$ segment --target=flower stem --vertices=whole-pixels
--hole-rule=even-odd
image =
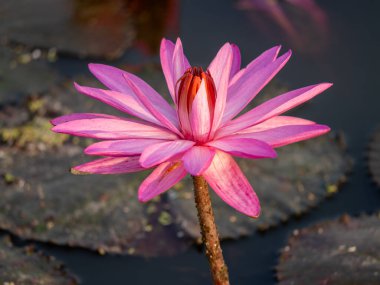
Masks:
[[[215,285],[229,285],[229,279],[228,270],[224,260],[220,244],[218,232],[216,226],[207,183],[205,179],[201,176],[193,176],[194,191],[196,207],[197,208],[203,243],[205,247],[205,252],[208,259],[213,280]]]

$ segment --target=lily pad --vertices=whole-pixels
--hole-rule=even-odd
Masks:
[[[111,0],[107,1],[89,0],[36,0],[32,1],[26,0],[18,1],[2,1],[0,5],[0,33],[6,36],[10,41],[23,44],[34,47],[45,48],[56,48],[59,52],[77,55],[79,56],[100,57],[111,59],[121,56],[125,49],[130,46],[134,38],[135,33],[132,24],[132,16],[127,7],[128,1],[122,0]]]
[[[0,147],[0,173],[4,175],[0,182],[0,228],[5,229],[23,238],[54,243],[54,244],[83,247],[96,250],[100,253],[119,253],[140,254],[145,256],[170,255],[184,250],[190,244],[177,238],[176,234],[179,230],[173,225],[171,212],[167,205],[160,200],[146,204],[139,203],[136,191],[146,173],[139,173],[131,175],[103,176],[92,175],[84,176],[74,176],[69,173],[69,167],[83,162],[82,147],[67,144],[55,149],[47,150],[38,154],[33,154],[10,147]],[[6,175],[14,178],[10,181],[6,179]]]
[[[337,220],[323,222],[310,227],[295,231],[288,241],[288,245],[283,249],[277,269],[277,274],[280,285],[304,284],[327,285],[331,284],[338,285],[379,285],[380,275],[380,214],[371,216],[363,216],[359,218],[351,218],[347,215]]]
[[[375,133],[369,146],[369,153],[368,157],[369,169],[375,183],[380,187],[380,130],[377,130]]]
[[[62,264],[53,257],[46,256],[40,252],[36,252],[33,247],[18,248],[13,246],[9,238],[0,239],[0,284],[9,285],[14,284],[37,285],[49,284],[54,285],[71,285],[78,284],[76,278],[67,273]]]
[[[16,102],[30,94],[45,91],[50,88],[55,84],[60,81],[60,75],[49,66],[48,57],[53,57],[53,55],[48,56],[48,53],[43,53],[39,50],[30,51],[23,49],[12,49],[5,47],[0,47],[0,103],[11,102]]]
[[[235,238],[252,234],[257,229],[264,230],[287,220],[290,216],[302,214],[322,201],[326,197],[338,192],[338,185],[346,179],[346,173],[351,169],[351,160],[346,154],[340,136],[324,136],[315,139],[287,146],[278,150],[278,158],[273,160],[237,160],[240,166],[257,193],[262,205],[262,213],[258,219],[253,219],[240,214],[225,203],[211,190],[213,205],[219,232],[221,238]],[[191,179],[189,178],[176,186],[181,190],[169,192],[169,200],[177,221],[191,238],[200,238],[200,233],[197,216],[194,205]]]

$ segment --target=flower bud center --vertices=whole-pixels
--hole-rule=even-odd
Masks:
[[[176,98],[177,102],[177,106],[183,111],[189,114],[191,111],[193,102],[201,85],[202,81],[204,81],[206,89],[208,105],[209,105],[209,110],[213,113],[215,105],[216,97],[216,91],[213,79],[208,71],[204,72],[201,67],[191,67],[185,71],[184,75],[178,80],[177,85],[177,94]]]

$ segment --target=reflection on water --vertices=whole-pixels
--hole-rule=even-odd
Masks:
[[[263,32],[274,38],[283,37],[291,46],[299,51],[306,53],[317,53],[324,50],[328,42],[328,37],[329,33],[327,16],[323,9],[313,0],[238,0],[237,7],[248,12],[255,26]]]
[[[178,19],[177,15],[178,9],[177,0],[165,0],[161,1],[143,0],[57,0],[53,1],[47,0],[20,0],[16,1],[0,1],[0,38],[4,37],[12,42],[20,43],[29,47],[52,48],[57,48],[58,52],[71,54],[82,57],[101,57],[109,59],[114,59],[123,55],[126,49],[136,42],[144,51],[150,53],[157,50],[161,38],[165,35],[170,35],[172,31],[177,36]]]
[[[124,32],[125,26],[128,21],[132,22],[131,28],[135,33],[136,44],[145,52],[152,53],[157,51],[161,40],[166,34],[175,33],[176,36],[178,32],[178,0],[172,0],[157,1],[151,0],[110,0],[106,1],[100,0],[74,0],[74,6],[73,21],[76,26],[88,28],[95,30],[102,29],[106,29],[112,35],[119,37],[125,36]]]

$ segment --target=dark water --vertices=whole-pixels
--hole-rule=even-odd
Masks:
[[[372,212],[380,208],[380,190],[370,180],[365,158],[368,141],[372,132],[380,122],[380,91],[379,68],[380,64],[377,53],[380,49],[380,36],[379,32],[380,20],[380,1],[375,0],[347,1],[322,0],[317,2],[325,12],[328,19],[328,37],[322,37],[300,30],[299,37],[306,36],[305,48],[287,39],[278,27],[274,35],[259,29],[251,12],[236,9],[236,2],[231,0],[224,1],[216,0],[205,1],[197,0],[186,0],[180,2],[180,34],[188,57],[193,64],[204,64],[210,61],[220,46],[227,41],[234,42],[241,48],[244,64],[264,50],[276,44],[283,43],[284,49],[290,48],[294,49],[293,57],[277,78],[294,88],[325,81],[333,82],[335,86],[295,113],[300,116],[328,125],[335,131],[343,131],[346,135],[349,153],[355,160],[353,172],[348,181],[337,195],[323,202],[309,213],[298,219],[294,219],[268,232],[234,242],[229,241],[222,244],[229,269],[232,284],[275,284],[274,270],[280,249],[285,245],[287,237],[294,229],[306,226],[323,219],[336,217],[346,213],[355,215],[365,212]],[[80,278],[82,284],[88,285],[105,284],[210,284],[210,279],[207,261],[201,252],[195,247],[183,254],[173,257],[147,259],[128,256],[103,256],[83,250],[41,245],[44,250],[62,260],[72,272]],[[70,69],[70,61],[60,63],[63,69]],[[318,47],[321,43],[323,48],[313,49],[313,41]],[[128,54],[125,58],[133,58],[133,54]],[[268,23],[264,21],[264,29]]]

